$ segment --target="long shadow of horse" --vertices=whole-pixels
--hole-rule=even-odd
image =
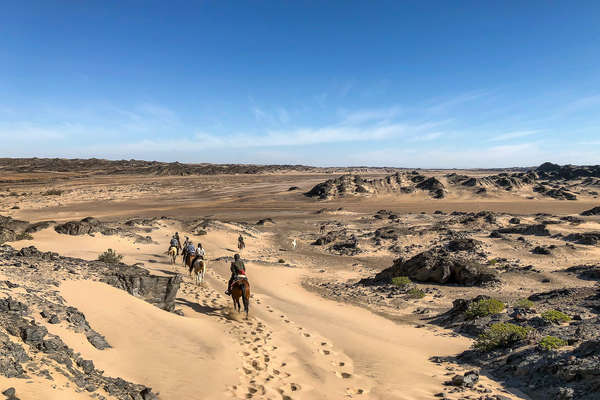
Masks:
[[[179,304],[187,306],[191,308],[196,312],[211,316],[216,316],[221,317],[223,316],[222,309],[210,306],[204,306],[200,304],[195,302],[191,302],[185,299],[181,298],[176,298],[176,300]]]

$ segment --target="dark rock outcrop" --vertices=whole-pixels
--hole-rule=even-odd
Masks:
[[[600,215],[600,206],[587,210],[583,211],[580,215],[585,216],[593,216]]]
[[[407,261],[401,258],[394,261],[393,265],[377,274],[374,279],[375,282],[382,281],[391,281],[392,278],[399,276],[407,276],[414,280],[424,282],[449,283],[454,283],[466,285],[480,285],[494,283],[499,281],[498,277],[496,272],[483,265],[465,258],[455,256],[444,249],[438,248],[434,248],[416,255]]]
[[[446,193],[444,185],[440,181],[434,177],[429,178],[424,180],[416,184],[416,188],[423,190],[429,191],[430,195],[434,198],[439,199],[444,198]]]
[[[34,223],[29,225],[25,230],[26,233],[34,233],[42,230],[47,228],[51,226],[56,222],[52,221],[44,221],[42,222]]]
[[[562,238],[566,241],[573,242],[578,244],[587,245],[597,245],[600,241],[600,232],[586,232],[582,233],[572,233]]]
[[[178,275],[170,277],[159,276],[150,274],[146,269],[133,266],[121,265],[108,269],[105,273],[102,281],[116,287],[124,290],[132,295],[140,298],[164,310],[171,311],[175,310],[175,300],[177,292],[182,281],[182,275]]]
[[[533,254],[542,255],[549,255],[551,254],[551,250],[546,247],[542,246],[537,246],[531,251]]]
[[[572,273],[576,274],[580,279],[591,280],[600,280],[600,265],[580,265],[576,266],[570,267],[565,270],[565,272]]]
[[[454,239],[448,242],[446,246],[447,249],[452,252],[463,251],[475,251],[482,243],[472,238],[461,238],[459,239]]]
[[[61,224],[55,226],[55,231],[59,233],[64,234],[76,236],[81,235],[90,234],[103,231],[103,227],[100,221],[92,217],[88,217],[78,221],[71,221]]]
[[[497,232],[503,234],[514,234],[525,235],[546,236],[550,236],[550,233],[544,224],[539,224],[535,225],[519,225],[503,228],[498,229]]]

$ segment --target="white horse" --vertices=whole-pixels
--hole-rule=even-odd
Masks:
[[[206,272],[206,261],[200,258],[198,258],[193,264],[190,268],[190,275],[194,275],[193,276],[197,285],[202,283]]]

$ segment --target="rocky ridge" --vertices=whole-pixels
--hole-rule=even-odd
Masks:
[[[438,199],[446,197],[448,193],[454,190],[471,190],[475,195],[482,196],[487,195],[492,190],[518,193],[521,190],[527,189],[546,197],[562,200],[577,200],[577,194],[598,196],[598,191],[590,191],[589,187],[600,186],[600,166],[559,166],[555,164],[545,163],[535,169],[524,172],[503,172],[495,175],[483,176],[473,176],[450,173],[445,175],[446,185],[435,176],[426,176],[417,171],[407,172],[403,171],[381,178],[368,179],[360,175],[345,175],[316,184],[305,196],[325,200],[348,196],[359,195],[367,196],[371,195],[392,193],[401,194],[408,194],[420,191],[427,193],[431,198]]]

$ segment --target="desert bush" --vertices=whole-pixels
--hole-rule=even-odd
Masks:
[[[409,277],[405,276],[400,276],[396,277],[393,277],[392,280],[392,284],[399,287],[405,287],[409,286],[412,282]]]
[[[525,339],[531,330],[531,328],[521,326],[510,323],[496,323],[492,325],[484,332],[478,336],[473,346],[476,349],[480,351],[490,351],[497,348],[504,348],[509,347]]]
[[[492,266],[497,264],[498,261],[495,259],[491,259],[489,260],[488,260],[487,264]]]
[[[551,323],[555,323],[557,324],[570,321],[571,317],[564,313],[560,311],[556,310],[550,310],[543,312],[541,315],[544,320]]]
[[[98,260],[104,262],[108,264],[116,264],[120,263],[123,258],[123,255],[120,255],[113,250],[109,248],[109,249],[100,255],[98,256]]]
[[[63,190],[55,189],[51,189],[41,194],[44,196],[59,196],[63,194],[64,192]]]
[[[466,312],[466,317],[469,319],[474,319],[491,315],[501,313],[505,308],[505,304],[498,300],[493,298],[488,299],[482,299],[478,301],[471,303],[468,308]]]
[[[285,264],[285,260],[283,259],[279,259],[278,262],[279,263],[283,264],[284,262]]]
[[[546,336],[539,342],[539,346],[543,349],[548,351],[555,350],[568,344],[566,340],[553,336]]]
[[[407,297],[409,298],[416,299],[420,299],[424,297],[425,296],[425,292],[421,289],[417,288],[411,288],[407,293]]]
[[[530,309],[534,306],[534,302],[528,299],[521,299],[516,302],[515,307],[525,309]]]

